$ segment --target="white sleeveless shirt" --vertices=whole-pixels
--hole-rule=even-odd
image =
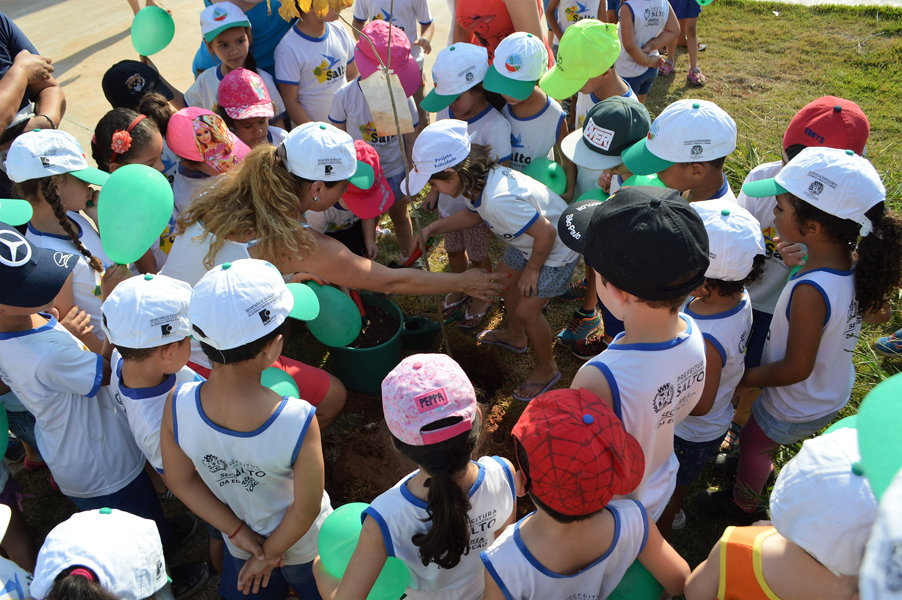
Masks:
[[[545,106],[536,114],[530,117],[523,118],[515,116],[508,104],[503,107],[501,113],[510,125],[511,132],[510,136],[512,153],[510,167],[521,172],[535,159],[546,158],[554,160],[552,149],[559,140],[561,125],[565,117],[562,106],[555,100],[548,96]]]
[[[686,323],[687,329],[672,340],[660,343],[620,344],[624,334],[619,334],[604,352],[587,363],[583,368],[597,367],[606,378],[611,390],[614,411],[624,424],[624,428],[637,439],[645,454],[645,470],[641,484],[627,498],[639,500],[647,509],[653,520],[657,521],[666,506],[675,487],[679,463],[673,451],[673,436],[675,426],[686,418],[699,400],[704,386],[705,364],[705,347],[702,333],[692,318],[681,313],[680,318]]]
[[[613,542],[607,552],[586,568],[572,575],[563,575],[548,570],[533,556],[520,536],[520,526],[531,514],[505,530],[489,550],[482,553],[481,557],[486,569],[508,600],[552,599],[575,600],[605,600],[620,582],[627,569],[644,549],[648,536],[648,520],[645,509],[637,500],[615,500],[606,505],[615,518],[615,530]]]
[[[470,518],[470,552],[462,556],[459,564],[452,569],[443,569],[434,563],[424,566],[411,539],[414,534],[427,532],[431,525],[426,507],[427,503],[412,494],[405,485],[418,471],[409,475],[374,500],[363,513],[375,520],[381,530],[387,553],[402,560],[410,571],[410,587],[406,590],[407,598],[437,600],[468,600],[482,597],[484,589],[484,576],[479,554],[493,543],[502,526],[515,510],[516,498],[512,470],[503,459],[492,456],[480,458],[476,463],[479,469],[477,479],[468,493],[472,507],[468,513]]]
[[[249,528],[263,536],[269,536],[281,522],[286,511],[295,498],[293,466],[313,417],[316,409],[304,400],[284,396],[279,407],[263,425],[251,432],[238,432],[225,429],[210,421],[203,411],[200,398],[201,382],[184,383],[177,388],[172,401],[173,434],[176,442],[193,462],[202,480],[218,499],[230,507]],[[321,524],[332,511],[328,494],[324,490],[319,515],[306,533],[284,555],[286,566],[308,563],[318,555],[317,540]],[[226,537],[231,532],[225,532],[224,539],[231,555],[244,560],[250,558],[250,554],[239,549]]]
[[[811,285],[820,292],[828,309],[813,372],[803,381],[787,386],[762,388],[761,404],[770,414],[786,422],[799,423],[813,421],[837,411],[848,403],[855,378],[855,372],[852,360],[853,352],[859,337],[862,320],[855,297],[855,270],[839,271],[828,269],[817,269],[794,276],[783,290],[777,303],[762,357],[762,366],[783,359],[785,355],[789,329],[789,318],[793,292],[799,285]]]
[[[625,0],[622,5],[628,7],[633,16],[633,28],[637,46],[641,48],[658,35],[664,28],[669,16],[669,0]],[[621,23],[618,21],[618,35],[621,41],[621,49],[620,54],[615,64],[615,72],[622,77],[635,77],[641,75],[647,71],[648,67],[635,62],[622,45]],[[659,54],[657,50],[652,50],[649,54],[654,57]]]

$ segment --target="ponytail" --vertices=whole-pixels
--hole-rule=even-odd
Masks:
[[[157,92],[152,92],[144,95],[141,99],[138,106],[138,112],[145,115],[156,124],[158,130],[165,139],[169,120],[176,111],[166,98],[166,97]]]
[[[431,526],[427,532],[414,534],[410,540],[420,549],[418,553],[424,566],[434,563],[445,569],[453,568],[459,564],[462,557],[470,552],[470,520],[468,512],[472,507],[467,491],[463,490],[455,479],[465,473],[477,444],[481,427],[481,419],[477,418],[471,431],[460,434],[443,442],[424,446],[412,446],[393,438],[396,450],[410,460],[418,464],[430,476],[425,484],[428,488],[426,508]],[[459,421],[460,417],[451,417],[431,424],[423,430],[441,429]]]
[[[84,567],[73,566],[61,572],[56,578],[46,597],[46,600],[120,600],[119,597],[104,589],[98,581],[96,574]]]
[[[856,297],[861,314],[883,309],[890,299],[890,294],[902,285],[902,223],[897,214],[886,209],[885,203],[881,202],[865,213],[873,225],[873,231],[858,242],[858,259],[856,265]]]
[[[114,160],[119,164],[125,164],[148,144],[152,142],[155,133],[160,133],[155,121],[149,118],[141,118],[141,113],[125,108],[116,108],[105,114],[98,123],[91,141],[92,156],[97,164],[98,168],[106,172],[110,172],[110,165]],[[127,132],[129,139],[128,149],[114,156],[113,141],[114,135],[118,132]],[[128,127],[134,123],[132,129],[128,131]],[[135,123],[138,118],[142,119]]]

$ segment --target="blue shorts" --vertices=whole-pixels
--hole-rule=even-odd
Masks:
[[[697,18],[701,12],[701,5],[695,0],[669,0],[678,20]]]
[[[578,263],[579,258],[568,264],[557,267],[551,267],[544,264],[541,268],[537,288],[537,296],[544,298],[552,298],[560,295],[569,289],[573,274]],[[523,271],[528,263],[528,259],[520,250],[512,246],[508,246],[503,257],[503,261],[507,266],[516,271]]]
[[[747,347],[745,358],[745,368],[748,369],[760,366],[764,345],[767,339],[773,315],[762,311],[753,310],[753,321],[752,332]]]
[[[226,600],[242,600],[250,598],[281,600],[288,595],[290,586],[303,600],[322,600],[315,582],[312,569],[312,562],[295,565],[287,565],[283,567],[273,569],[267,587],[261,587],[258,593],[246,596],[237,590],[237,576],[246,561],[231,556],[226,548],[224,559],[223,572],[220,580],[219,595]]]
[[[34,433],[35,423],[35,419],[33,415],[27,411],[7,411],[8,421],[8,429],[20,440],[32,447],[37,451],[37,444]]]
[[[691,485],[698,477],[710,461],[718,452],[726,432],[714,440],[703,442],[694,442],[683,439],[675,435],[673,439],[674,451],[679,461],[679,467],[676,485],[681,486]]]
[[[827,427],[832,422],[839,410],[815,420],[801,423],[792,423],[781,420],[769,413],[763,405],[760,397],[753,403],[752,413],[761,430],[773,441],[782,445],[793,444],[814,434]]]
[[[658,70],[655,68],[648,68],[645,73],[639,75],[634,77],[622,77],[623,80],[628,83],[636,94],[648,94],[652,85],[658,74]]]

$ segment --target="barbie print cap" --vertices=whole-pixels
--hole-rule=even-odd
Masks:
[[[279,154],[292,174],[310,181],[323,181],[328,182],[348,180],[352,184],[362,189],[368,189],[373,185],[374,171],[370,165],[358,161],[354,141],[349,134],[329,124],[318,122],[309,122],[292,129],[279,147]]]
[[[76,138],[67,132],[49,129],[37,129],[19,136],[13,142],[8,150],[5,162],[5,169],[8,176],[15,183],[69,173],[87,183],[100,186],[105,184],[110,174],[88,166],[85,154]]]
[[[419,193],[433,175],[462,162],[468,157],[471,147],[471,140],[466,122],[454,119],[444,119],[427,126],[417,138],[412,153],[412,170],[404,183],[404,191],[412,197]]]
[[[753,269],[755,256],[765,254],[765,244],[760,224],[751,213],[732,200],[722,198],[713,200],[694,202],[689,204],[701,217],[708,235],[710,263],[705,273],[705,278],[727,281],[743,281]]]
[[[201,12],[200,19],[200,23],[203,37],[206,42],[211,42],[220,34],[227,29],[237,27],[243,27],[250,28],[251,25],[246,15],[239,7],[232,3],[227,1],[212,4],[208,6]]]
[[[432,70],[432,76],[434,88],[421,102],[421,109],[431,113],[436,113],[446,108],[464,92],[484,81],[488,68],[488,52],[486,48],[468,43],[457,43],[439,52]]]
[[[170,118],[167,128],[166,142],[170,149],[181,158],[196,162],[205,162],[221,173],[230,172],[243,158],[251,150],[229,130],[220,116],[208,110],[196,107],[189,107],[178,111]]]
[[[839,218],[854,221],[860,225],[860,236],[866,236],[873,231],[873,224],[864,214],[872,207],[885,201],[886,190],[877,171],[869,161],[850,150],[807,147],[780,170],[776,177],[748,183],[742,187],[742,192],[751,197],[765,197],[789,193],[825,212]]]
[[[147,273],[142,276],[132,277],[119,284],[103,303],[101,309],[102,314],[101,325],[107,339],[114,345],[132,349],[153,348],[182,340],[190,335],[189,308],[192,290],[187,283],[166,276]]]
[[[453,359],[443,354],[418,354],[406,358],[386,376],[382,383],[382,400],[385,419],[391,434],[408,445],[422,446],[439,443],[471,430],[478,412],[475,390],[464,371]],[[460,421],[438,429],[428,428],[432,423],[452,417],[460,417]]]

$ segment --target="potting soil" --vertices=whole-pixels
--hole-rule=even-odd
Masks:
[[[369,322],[362,330],[360,334],[348,347],[360,349],[376,347],[390,340],[398,331],[400,327],[399,320],[377,307],[371,306],[367,306],[366,311]]]

